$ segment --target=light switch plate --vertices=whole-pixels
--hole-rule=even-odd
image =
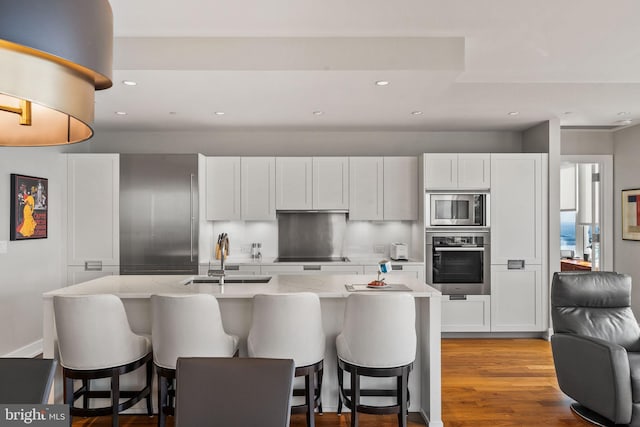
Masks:
[[[7,241],[0,241],[0,254],[6,254],[8,248]]]

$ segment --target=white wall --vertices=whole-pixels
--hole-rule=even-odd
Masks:
[[[252,155],[256,156],[333,155],[417,155],[426,152],[521,152],[521,132],[448,132],[350,131],[323,132],[317,131],[255,131],[183,132],[108,132],[100,131],[88,142],[75,147],[71,146],[71,150],[87,150],[91,152],[121,152],[194,153],[199,152],[206,155]]]
[[[561,130],[561,155],[567,155],[588,154],[592,155],[599,154],[614,154],[614,132],[607,130]]]
[[[0,241],[8,241],[8,250],[6,254],[0,254],[0,355],[31,356],[40,352],[36,344],[42,337],[42,293],[62,286],[62,266],[65,248],[65,224],[62,220],[63,207],[66,203],[66,163],[58,148],[14,148],[0,147],[0,198],[2,202],[0,212]],[[10,188],[10,173],[16,173],[47,178],[49,186],[48,239],[9,242]]]
[[[640,169],[638,165],[640,158],[640,125],[614,132],[613,138],[614,142],[614,227],[615,231],[614,268],[618,272],[630,274],[634,283],[632,294],[632,306],[636,314],[640,316],[640,241],[634,241],[622,240],[621,225],[621,189],[640,188]]]

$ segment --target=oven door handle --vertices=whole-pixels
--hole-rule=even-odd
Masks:
[[[483,247],[434,247],[434,251],[441,251],[460,252],[479,251],[483,251],[486,249]]]

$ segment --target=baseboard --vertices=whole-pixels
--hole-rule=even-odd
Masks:
[[[43,353],[43,338],[36,341],[14,351],[6,354],[1,357],[7,358],[11,357],[22,358],[32,358],[37,356]]]

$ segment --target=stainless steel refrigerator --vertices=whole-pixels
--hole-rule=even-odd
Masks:
[[[139,274],[198,274],[198,159],[196,154],[121,154],[120,159],[120,274],[126,275]]]

